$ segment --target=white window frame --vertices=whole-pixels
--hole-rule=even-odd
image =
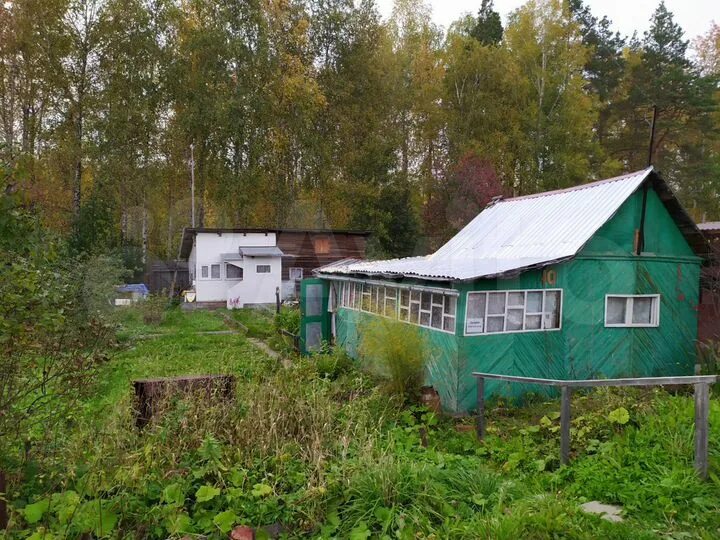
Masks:
[[[452,289],[427,288],[390,283],[366,282],[348,280],[343,287],[341,298],[341,307],[370,314],[429,329],[455,335],[457,326],[458,293]],[[430,317],[428,325],[420,324],[421,317],[420,308],[423,293],[430,296],[430,310],[421,310]],[[441,309],[439,327],[433,326],[432,307]],[[410,320],[412,304],[416,304],[418,308],[418,321]],[[394,315],[386,315],[387,301],[394,302]],[[402,291],[407,291],[408,297],[408,306],[401,306]],[[400,313],[401,307],[407,309],[407,318],[401,318]],[[451,322],[452,330],[445,330],[446,322]],[[451,297],[454,297],[454,313],[449,312],[452,305]],[[363,299],[368,303],[367,310],[363,305]],[[435,301],[439,295],[441,301]],[[414,301],[413,296],[420,297]]]
[[[212,280],[221,280],[222,278],[222,269],[220,263],[211,263],[209,266],[209,279]],[[217,267],[217,277],[213,277],[213,267]]]
[[[605,305],[604,326],[607,328],[655,328],[660,326],[660,316],[661,294],[640,294],[636,295],[616,294],[606,294],[605,299]],[[651,323],[632,323],[633,302],[635,298],[650,298],[654,300],[651,306]],[[608,302],[610,298],[620,298],[625,299],[626,303],[625,319],[625,323],[608,323]]]
[[[210,279],[210,266],[208,265],[201,265],[200,279]]]
[[[564,297],[563,289],[557,288],[551,289],[525,289],[503,290],[470,291],[466,294],[465,313],[465,318],[463,331],[463,335],[467,337],[473,337],[520,333],[547,332],[559,331],[562,330],[563,319]],[[543,293],[542,306],[542,311],[538,313],[533,312],[529,315],[541,315],[541,328],[537,329],[528,329],[524,328],[527,316],[527,298],[528,294],[533,292],[560,292],[559,307],[559,319],[557,328],[544,328],[545,308],[546,295]],[[486,332],[487,324],[489,301],[489,295],[492,293],[505,293],[505,311],[503,315],[503,331],[497,332]],[[483,320],[483,332],[467,332],[467,319],[468,307],[471,295],[485,294],[485,312]],[[515,330],[506,330],[508,314],[508,297],[510,293],[524,293],[523,316],[523,329]],[[497,313],[497,317],[502,316]]]
[[[272,266],[269,264],[257,264],[256,267],[256,273],[259,274],[268,274],[272,273]],[[260,268],[267,268],[267,271],[263,270],[261,272]]]
[[[298,281],[303,279],[304,275],[303,268],[301,267],[290,267],[289,270],[289,280]],[[297,274],[294,277],[293,274]]]

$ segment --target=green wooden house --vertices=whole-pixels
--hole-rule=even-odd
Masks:
[[[316,270],[317,278],[303,282],[301,343],[308,352],[318,347],[323,340],[333,340],[357,357],[360,331],[367,318],[386,317],[417,326],[430,344],[426,382],[439,390],[444,408],[454,412],[468,411],[476,405],[474,371],[557,379],[604,378],[630,376],[688,375],[694,373],[700,267],[708,248],[706,240],[663,180],[651,167],[642,171],[568,189],[503,200],[495,200],[450,241],[430,256],[382,261],[341,261]],[[487,381],[486,394],[509,396],[542,389]]]

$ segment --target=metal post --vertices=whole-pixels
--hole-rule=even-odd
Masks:
[[[191,225],[194,229],[196,223],[195,218],[195,174],[194,147],[194,143],[191,143],[190,147],[191,153],[190,163],[191,169]]]
[[[560,459],[561,465],[569,464],[570,444],[571,400],[571,388],[564,384],[561,388],[561,454]]]
[[[694,390],[695,396],[695,469],[702,480],[706,479],[708,471],[708,441],[709,419],[709,391],[710,385],[707,383],[697,383]]]
[[[476,430],[478,438],[482,440],[485,434],[485,411],[484,388],[484,377],[477,377],[477,419]]]

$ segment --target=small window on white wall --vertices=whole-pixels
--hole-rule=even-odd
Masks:
[[[655,327],[659,326],[660,295],[606,295],[605,327]]]
[[[303,268],[299,267],[293,267],[289,269],[289,279],[292,280],[298,281],[303,279]]]
[[[232,264],[226,263],[226,279],[231,280],[243,280],[243,269],[239,267]]]
[[[259,273],[271,273],[271,265],[257,265],[256,268],[256,272]]]
[[[204,278],[208,278],[209,276],[209,267],[207,266],[202,266],[201,269],[201,277]]]
[[[212,265],[211,266],[211,278],[214,279],[220,279],[220,265],[218,264],[214,264]]]

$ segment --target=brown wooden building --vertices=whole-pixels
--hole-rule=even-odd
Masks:
[[[699,323],[698,332],[698,338],[701,342],[720,341],[720,222],[699,223],[698,228],[704,233],[712,248],[710,264],[702,270],[701,293],[698,318]]]

